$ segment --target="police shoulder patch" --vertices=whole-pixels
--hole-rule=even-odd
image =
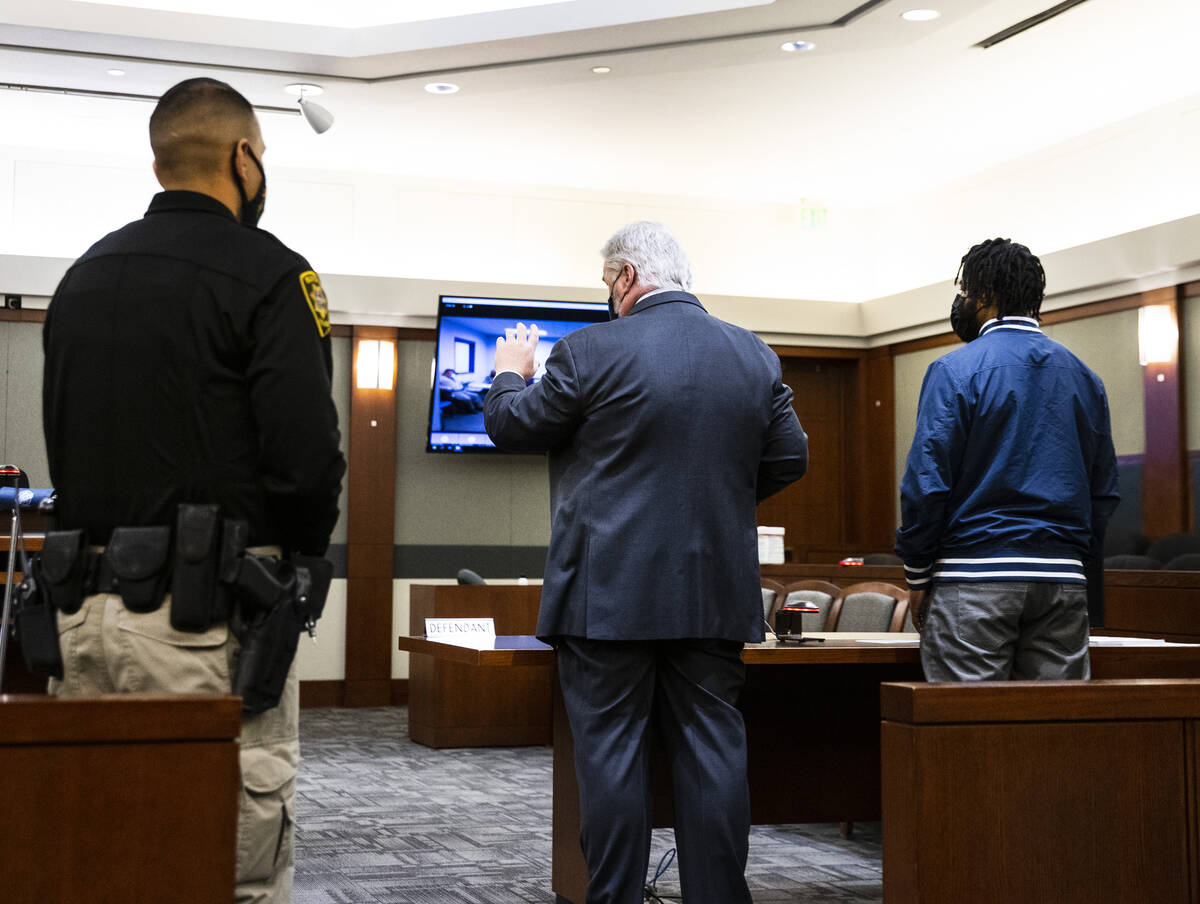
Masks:
[[[319,335],[322,339],[330,334],[331,330],[327,297],[321,285],[319,277],[314,271],[309,270],[300,274],[299,279],[302,291],[315,320]]]

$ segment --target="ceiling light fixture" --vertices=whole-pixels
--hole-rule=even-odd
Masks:
[[[901,14],[901,18],[910,22],[922,22],[934,20],[940,17],[940,12],[932,9],[910,9]]]
[[[595,66],[591,68],[591,72],[595,74],[607,74],[611,72],[611,67],[607,66]]]
[[[460,89],[458,85],[450,83],[438,82],[429,83],[424,86],[426,92],[433,94],[452,94],[457,93]]]
[[[334,121],[334,116],[328,109],[309,100],[308,96],[315,96],[324,93],[324,89],[317,85],[305,83],[295,83],[285,86],[284,90],[288,93],[298,96],[298,103],[305,120],[317,134],[322,134],[330,128]]]
[[[126,71],[122,69],[116,68],[111,68],[106,70],[107,74],[114,77],[120,77],[126,75]]]
[[[807,41],[789,41],[780,45],[780,49],[786,52],[804,52],[813,50],[816,47],[815,43]]]

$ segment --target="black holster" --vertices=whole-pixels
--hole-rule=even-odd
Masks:
[[[34,587],[30,591],[37,591],[51,607],[66,614],[73,614],[80,609],[85,593],[85,580],[88,574],[88,556],[83,531],[78,529],[67,531],[51,531],[45,535],[42,550],[37,559],[38,564]]]
[[[278,704],[297,650],[300,631],[311,628],[323,610],[332,574],[332,565],[325,558],[295,557],[289,561],[247,555],[243,557],[238,573],[237,586],[243,623],[242,648],[232,691],[242,696],[244,714],[258,714]]]
[[[204,632],[217,622],[228,620],[232,606],[230,582],[225,575],[236,574],[237,561],[244,551],[248,530],[245,522],[220,519],[218,506],[205,504],[180,504],[177,511],[174,564],[171,586],[172,594],[170,620],[173,627],[185,632]]]
[[[238,584],[244,628],[241,639],[242,647],[233,684],[233,693],[241,696],[243,713],[251,716],[278,705],[298,644],[299,634],[304,626],[304,618],[295,605],[294,574],[286,562],[247,555],[242,559]]]
[[[15,616],[22,653],[27,669],[32,673],[60,679],[64,678],[64,667],[60,648],[56,608],[42,589],[39,573],[40,565],[32,562],[27,564],[22,582],[17,589]]]
[[[114,586],[127,610],[139,613],[154,612],[161,604],[170,579],[171,529],[167,526],[121,527],[114,529],[103,557],[116,580]]]

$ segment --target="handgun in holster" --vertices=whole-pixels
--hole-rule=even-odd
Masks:
[[[278,704],[297,650],[300,631],[307,630],[313,635],[315,623],[322,613],[332,575],[332,564],[324,558],[296,556],[288,560],[246,555],[240,561],[235,582],[243,626],[242,648],[232,691],[243,698],[243,712],[249,715],[258,714]]]

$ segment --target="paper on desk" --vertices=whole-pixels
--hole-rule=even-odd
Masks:
[[[918,635],[908,634],[899,634],[890,638],[855,638],[857,643],[889,645],[919,645],[920,639]]]
[[[490,650],[495,648],[496,635],[493,618],[425,618],[426,637],[428,640],[476,650]]]
[[[460,635],[456,636],[443,636],[435,638],[428,638],[439,643],[477,650],[490,650],[495,649],[496,636],[476,635]]]

